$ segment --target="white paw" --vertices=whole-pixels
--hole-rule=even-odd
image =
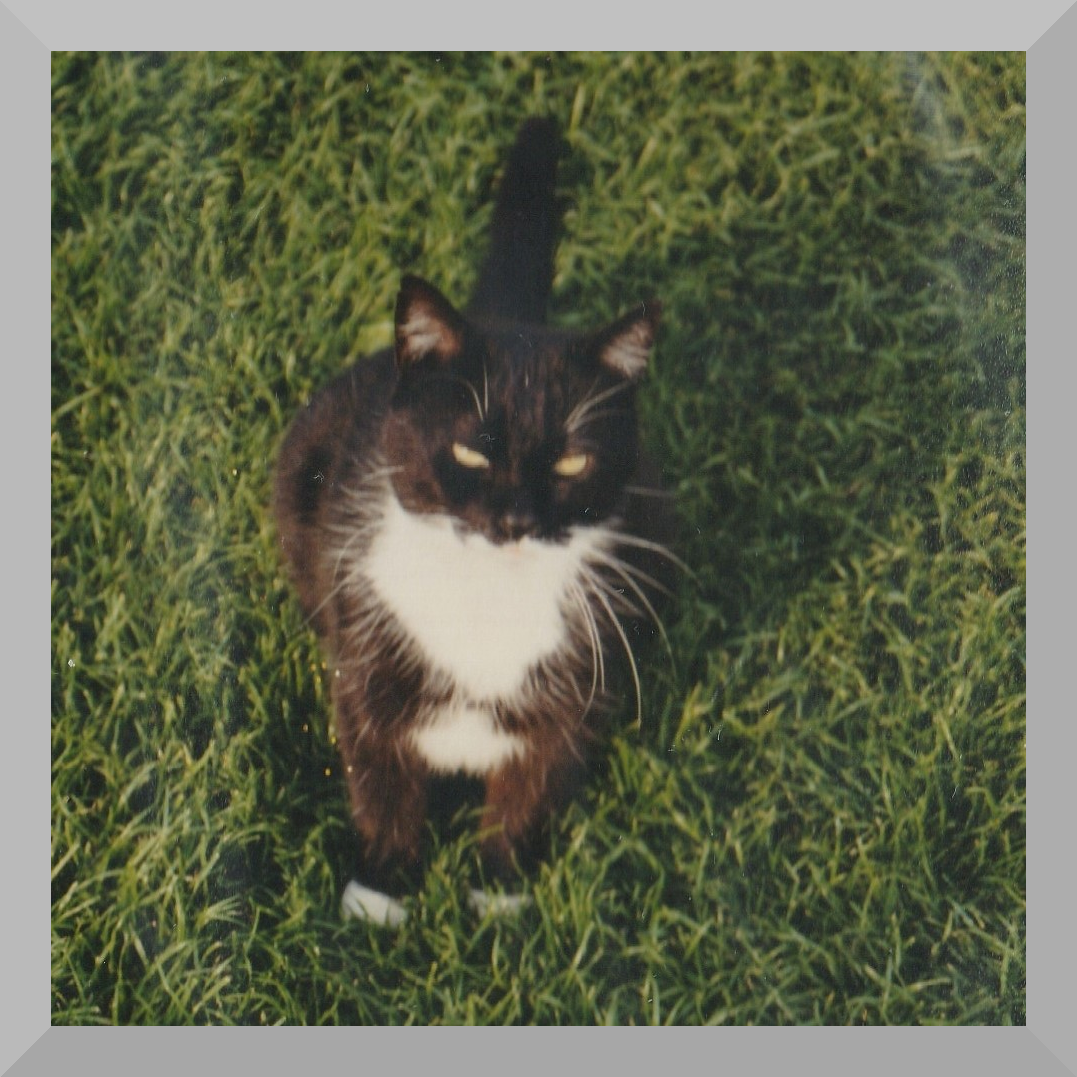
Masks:
[[[489,893],[483,890],[471,889],[469,893],[469,902],[472,907],[479,915],[484,916],[488,914],[494,916],[515,915],[523,908],[530,904],[530,899],[527,895],[502,893]]]
[[[397,927],[407,919],[407,910],[400,901],[352,880],[345,887],[341,901],[341,911],[344,918],[363,920],[386,926]]]

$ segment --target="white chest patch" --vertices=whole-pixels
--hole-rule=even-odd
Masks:
[[[523,753],[526,743],[518,736],[498,730],[489,711],[484,708],[465,704],[450,704],[441,710],[430,723],[415,731],[412,736],[413,746],[434,771],[452,772],[458,770],[480,775]]]
[[[564,643],[567,634],[562,607],[588,556],[606,542],[602,528],[578,530],[563,545],[526,539],[519,543],[496,546],[478,534],[459,535],[448,517],[408,513],[390,492],[380,527],[360,568],[375,591],[436,669],[450,675],[461,692],[473,701],[508,699],[522,687],[533,664],[551,655]]]

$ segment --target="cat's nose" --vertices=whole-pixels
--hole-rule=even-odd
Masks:
[[[533,513],[523,510],[515,510],[503,514],[500,519],[500,530],[506,541],[517,541],[536,532],[537,526],[537,521]]]

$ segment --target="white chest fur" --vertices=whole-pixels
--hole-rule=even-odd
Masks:
[[[528,672],[540,660],[552,656],[567,639],[563,607],[591,552],[600,547],[605,537],[601,529],[579,529],[566,543],[546,543],[527,538],[519,543],[494,545],[479,534],[459,534],[448,517],[408,513],[390,493],[379,529],[361,566],[364,577],[435,668],[449,675],[463,696],[475,702],[512,698],[523,686]]]

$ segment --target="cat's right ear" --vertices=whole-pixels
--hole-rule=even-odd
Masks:
[[[419,277],[406,275],[402,281],[395,308],[395,348],[398,365],[405,367],[426,357],[433,357],[441,362],[447,362],[459,355],[463,348],[465,328],[464,320],[451,304],[435,287]]]
[[[608,369],[632,382],[638,380],[646,370],[656,335],[661,314],[661,304],[655,301],[640,304],[597,335],[592,345],[600,363]]]

